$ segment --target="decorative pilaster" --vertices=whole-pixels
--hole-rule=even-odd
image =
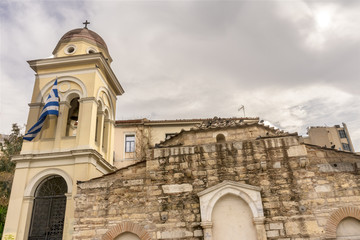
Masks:
[[[100,150],[103,143],[103,134],[104,122],[105,114],[104,116],[104,111],[98,111],[97,114],[97,120],[96,125],[97,123],[96,132],[96,142],[98,145]]]
[[[254,224],[255,224],[257,235],[257,239],[260,240],[266,240],[266,238],[267,240],[265,227],[264,223],[265,217],[257,217],[253,219]]]
[[[211,222],[201,222],[201,226],[203,229],[204,236],[204,240],[212,240],[212,229],[213,223]]]

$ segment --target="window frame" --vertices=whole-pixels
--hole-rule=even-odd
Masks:
[[[127,153],[134,153],[136,149],[136,134],[134,133],[128,133],[124,134],[124,152]],[[133,140],[127,140],[128,137],[133,137]],[[130,143],[130,149],[128,149],[128,144],[126,143]],[[131,144],[132,143],[134,144]]]
[[[342,147],[344,151],[351,151],[351,149],[350,144],[346,143],[342,143]]]
[[[347,138],[347,136],[345,130],[342,129],[338,130],[338,131],[340,138]]]

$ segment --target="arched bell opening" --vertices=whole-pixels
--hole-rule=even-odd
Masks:
[[[70,102],[70,106],[68,112],[68,116],[66,126],[66,135],[64,136],[76,136],[79,122],[78,123],[79,115],[79,108],[80,106],[79,101],[79,97],[77,96],[73,98],[72,98]]]
[[[66,205],[66,198],[65,194],[67,193],[68,189],[66,181],[62,177],[57,175],[53,175],[43,180],[38,186],[35,191],[33,207],[28,240],[33,240],[38,239],[47,240],[54,239],[52,240],[62,239],[64,224],[65,213]]]

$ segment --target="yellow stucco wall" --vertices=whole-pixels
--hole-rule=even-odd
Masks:
[[[52,158],[48,159],[25,161],[18,162],[18,166],[15,172],[13,185],[8,212],[9,213],[6,220],[6,226],[4,230],[4,236],[8,234],[13,234],[18,239],[26,239],[29,231],[29,227],[31,219],[31,215],[33,204],[33,198],[36,188],[42,180],[49,176],[56,175],[62,176],[66,179],[71,179],[72,186],[68,186],[68,191],[66,207],[66,213],[64,225],[64,232],[63,239],[71,239],[73,235],[71,235],[74,218],[74,198],[76,194],[76,182],[86,180],[103,175],[104,173],[94,166],[92,157],[88,157],[84,156],[80,157],[69,157],[56,159],[56,156],[52,156]]]
[[[13,159],[17,162],[3,238],[12,236],[16,239],[26,239],[28,235],[34,198],[34,193],[38,185],[49,176],[56,175],[62,176],[68,184],[67,200],[63,239],[72,239],[74,215],[74,199],[76,195],[77,181],[83,181],[103,175],[114,170],[112,166],[113,160],[114,123],[116,106],[116,97],[122,90],[120,85],[115,89],[118,83],[109,66],[111,58],[106,51],[84,41],[75,41],[60,45],[55,54],[55,58],[29,61],[30,67],[36,72],[33,92],[31,100],[27,124],[27,130],[37,122],[44,103],[56,79],[58,80],[58,90],[60,101],[59,116],[48,116],[41,131],[35,139],[30,142],[24,141],[21,154]],[[76,131],[67,136],[66,131],[70,102],[75,97],[79,97],[79,106],[78,123],[73,125]],[[104,116],[102,125],[106,126],[107,131],[104,135],[102,129],[99,131],[102,136],[95,140],[95,132],[98,127],[96,120],[99,114]],[[73,54],[66,54],[65,49],[70,45],[74,45],[77,49]],[[104,54],[87,54],[88,48]],[[108,144],[103,145],[102,140]]]

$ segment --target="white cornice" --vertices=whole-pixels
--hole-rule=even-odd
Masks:
[[[54,58],[44,59],[32,60],[28,61],[31,68],[36,72],[40,69],[47,69],[57,67],[69,66],[73,66],[76,64],[84,64],[93,63],[101,69],[109,79],[109,83],[114,90],[117,95],[120,95],[124,93],[124,91],[122,87],[108,63],[102,53],[96,53],[92,54],[87,54],[70,56]]]
[[[79,150],[75,150],[60,152],[54,152],[34,154],[23,154],[15,156],[11,160],[17,163],[16,168],[28,168],[30,164],[34,164],[38,166],[35,167],[47,166],[50,164],[51,166],[58,165],[66,165],[78,163],[82,163],[84,162],[79,162],[78,157],[91,157],[95,161],[87,161],[94,165],[105,174],[106,173],[112,172],[117,169],[106,161],[102,156],[102,155],[95,150],[91,149],[83,149]]]

